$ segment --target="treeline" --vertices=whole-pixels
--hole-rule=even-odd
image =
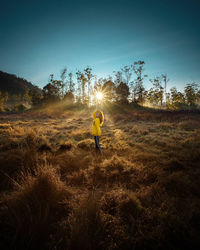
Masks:
[[[105,78],[98,78],[92,73],[92,68],[88,66],[82,71],[79,70],[74,74],[66,69],[68,68],[63,69],[60,75],[60,79],[55,79],[53,74],[50,75],[48,84],[44,86],[41,92],[36,88],[30,89],[24,93],[23,97],[26,103],[28,103],[33,106],[37,106],[49,104],[56,102],[75,103],[89,105],[95,104],[95,92],[99,91],[103,93],[104,102],[131,103],[136,103],[140,105],[156,107],[165,107],[171,109],[175,109],[196,108],[200,102],[200,89],[198,83],[188,83],[185,87],[183,92],[179,91],[174,87],[167,91],[167,86],[169,79],[165,73],[150,80],[145,73],[145,61],[136,61],[131,65],[125,66],[118,71],[113,71],[113,76],[109,76]],[[152,87],[147,90],[144,85],[144,80],[150,82]],[[1,100],[1,106],[3,105]]]

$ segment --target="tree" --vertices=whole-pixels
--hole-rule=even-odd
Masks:
[[[87,100],[88,104],[90,103],[91,95],[91,80],[94,76],[92,73],[92,68],[88,66],[86,67],[88,68],[84,69],[85,74],[87,78],[86,78],[88,86]]]
[[[77,92],[76,90],[77,94],[77,102],[80,103],[81,103],[81,72],[79,70],[76,72],[77,82]]]
[[[87,102],[86,97],[85,88],[87,80],[85,77],[85,76],[81,71],[77,71],[76,73],[77,77],[77,82],[79,87],[78,90],[79,90],[78,93],[79,91],[80,100],[82,103],[86,103]]]
[[[184,89],[185,96],[186,100],[186,103],[191,106],[194,106],[196,104],[198,97],[199,92],[198,85],[199,84],[193,83],[189,84],[188,83]]]
[[[117,101],[124,103],[127,103],[128,102],[128,98],[129,94],[130,94],[128,85],[125,83],[121,82],[116,88],[116,91]]]
[[[115,78],[114,82],[117,87],[122,81],[122,72],[120,71],[115,71],[113,72],[115,77]]]
[[[147,98],[148,101],[153,104],[158,105],[160,104],[162,107],[163,100],[163,96],[164,90],[161,84],[161,81],[162,77],[155,77],[154,79],[150,79],[150,81],[153,85],[153,88],[152,88],[148,91]]]
[[[112,102],[116,100],[116,90],[115,85],[112,81],[108,80],[110,81],[106,81],[103,85],[102,90],[104,94],[106,100]]]
[[[103,90],[103,85],[105,84],[106,80],[106,79],[101,78],[97,80],[96,80],[94,84],[94,91],[92,92],[102,92]]]
[[[87,80],[82,72],[81,76],[82,90],[82,103],[85,103],[83,104],[87,103],[85,89],[86,84]]]
[[[144,70],[144,66],[145,62],[143,61],[138,61],[133,63],[132,68],[133,72],[135,73],[137,77],[135,81],[132,84],[132,93],[133,101],[136,102],[143,104],[144,100],[144,96],[145,90],[143,83],[144,78],[148,76],[143,74]]]
[[[125,67],[121,68],[122,72],[122,74],[124,74],[125,83],[129,86],[130,80],[132,75],[131,68],[130,66],[123,66]]]
[[[154,92],[153,88],[150,88],[147,94],[147,98],[146,98],[149,103],[154,104]]]
[[[38,88],[31,88],[33,89],[29,90],[29,94],[31,103],[33,106],[36,106],[41,104],[41,99],[42,101],[41,96],[41,94],[38,90]]]
[[[58,100],[62,98],[62,92],[63,84],[62,80],[58,80],[54,79],[54,74],[50,74],[50,77],[49,82],[43,89],[45,99],[47,98],[48,100],[48,98],[55,101],[56,100]],[[63,80],[65,77],[65,68],[63,71]]]
[[[184,94],[178,91],[177,91],[176,87],[174,87],[170,89],[171,101],[171,106],[174,108],[179,108],[181,104],[182,105],[185,104],[185,99]]]
[[[74,95],[73,92],[66,92],[64,98],[64,100],[68,102],[73,103],[74,99]]]
[[[73,81],[73,75],[71,71],[68,75],[69,77],[69,92],[74,94],[75,89],[74,88],[75,85]]]
[[[64,68],[61,72],[61,77],[60,75],[61,79],[60,87],[61,91],[61,98],[63,99],[65,94],[65,92],[64,94],[66,86],[65,81],[67,72],[67,68]]]
[[[57,86],[55,85],[57,84],[47,83],[49,84],[45,85],[42,91],[43,93],[43,97],[45,102],[58,101],[59,99],[59,90]]]
[[[167,106],[167,84],[169,81],[169,79],[166,74],[162,74],[162,76],[161,76],[164,83],[164,90],[165,102]]]
[[[71,71],[68,75],[69,79],[67,82],[68,82],[68,88],[64,96],[64,100],[67,101],[72,102],[70,103],[74,102],[74,96],[75,98],[74,93],[75,89],[74,91],[73,75]]]

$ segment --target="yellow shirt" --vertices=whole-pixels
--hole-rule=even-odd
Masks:
[[[101,131],[100,126],[102,126],[104,120],[103,113],[102,115],[103,119],[102,123],[100,123],[100,119],[98,118],[96,118],[96,110],[93,114],[93,120],[94,118],[93,125],[93,135],[96,136],[100,136],[101,135]]]

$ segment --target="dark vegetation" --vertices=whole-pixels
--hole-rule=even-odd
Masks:
[[[27,108],[25,106],[30,107],[31,101],[29,93],[35,92],[40,96],[42,92],[41,89],[34,85],[30,82],[23,78],[18,77],[15,75],[0,71],[0,111],[11,111],[9,110],[17,111],[21,111]]]
[[[31,84],[33,83],[29,82],[23,78],[18,77],[15,75],[0,71],[0,91],[4,93],[7,92],[12,95],[24,95],[26,92],[28,88],[28,90],[30,89],[37,88],[37,87],[33,85]]]
[[[28,111],[20,114],[1,114],[0,119],[0,236],[0,249],[134,249],[199,249],[200,217],[200,122],[200,114],[198,110],[178,111],[154,110],[141,107],[134,104],[114,104],[104,109],[105,119],[101,141],[104,153],[104,157],[100,157],[95,153],[93,138],[91,134],[92,108],[88,109],[74,107],[72,111],[63,111],[58,107],[46,109]]]

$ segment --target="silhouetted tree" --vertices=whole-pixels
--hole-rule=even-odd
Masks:
[[[116,91],[117,101],[120,102],[124,103],[128,103],[128,98],[129,94],[130,94],[128,85],[125,83],[121,82],[116,88]]]
[[[83,104],[87,103],[85,89],[86,84],[87,80],[85,77],[85,76],[82,72],[81,76],[82,90],[82,103],[85,103]]]
[[[115,77],[114,82],[117,87],[122,81],[122,72],[120,71],[115,71],[113,72]]]
[[[116,100],[116,89],[115,85],[112,81],[108,80],[110,81],[106,81],[103,85],[102,89],[104,93],[105,99],[108,101],[112,102]]]
[[[199,95],[199,93],[198,84],[194,83],[190,83],[192,84],[187,84],[185,88],[184,88],[186,103],[191,106],[194,106],[196,103],[198,99]]]
[[[162,86],[161,87],[161,83],[162,77],[155,77],[154,79],[150,79],[150,81],[153,85],[153,88],[152,88],[148,91],[147,98],[148,101],[153,104],[158,105],[160,104],[162,107],[163,100],[163,96],[164,90]]]
[[[168,79],[167,74],[162,74],[162,76],[161,76],[164,83],[164,94],[165,100],[164,100],[167,106],[167,84],[169,81],[169,77]]]
[[[123,66],[125,67],[121,68],[121,70],[124,75],[125,83],[129,86],[132,74],[131,69],[131,67],[129,66]]]
[[[74,93],[75,89],[74,91],[73,75],[71,71],[68,75],[69,78],[67,82],[68,82],[68,87],[66,92],[64,96],[64,100],[72,103],[72,101],[73,103],[75,98]]]
[[[61,92],[61,98],[63,99],[64,98],[66,85],[65,81],[67,72],[67,68],[64,68],[61,72],[61,77],[60,75],[61,79],[60,86],[59,85]],[[67,89],[66,91],[68,91]]]
[[[74,88],[75,85],[73,81],[73,75],[71,71],[68,75],[69,77],[69,92],[74,94],[75,89]]]
[[[178,92],[176,87],[174,87],[170,89],[171,103],[170,107],[171,106],[173,108],[178,108],[182,105],[185,104],[185,99],[184,94],[179,91]]]
[[[88,66],[86,69],[84,69],[85,74],[87,78],[86,78],[88,86],[87,100],[88,104],[90,104],[91,90],[91,81],[94,76],[92,73],[92,68]]]
[[[137,77],[135,81],[133,83],[132,91],[133,101],[136,102],[143,104],[144,100],[144,96],[145,90],[143,83],[144,78],[148,76],[143,74],[144,70],[144,66],[145,62],[143,61],[138,61],[133,63],[132,68],[133,72],[135,73]]]
[[[45,102],[58,101],[59,99],[59,90],[57,86],[55,85],[57,84],[47,83],[49,84],[45,85],[42,91],[43,93],[43,98]]]
[[[82,86],[81,87],[82,83],[81,78],[81,72],[79,70],[76,72],[77,82],[77,92],[76,90],[77,94],[77,102],[80,103],[81,103],[81,98],[82,100],[81,96],[81,92]]]
[[[66,92],[64,98],[65,101],[72,103],[74,102],[74,94],[71,92]]]
[[[41,103],[42,98],[41,94],[38,90],[38,88],[34,88],[30,90],[29,89],[29,93],[31,104],[34,106],[40,105]]]

